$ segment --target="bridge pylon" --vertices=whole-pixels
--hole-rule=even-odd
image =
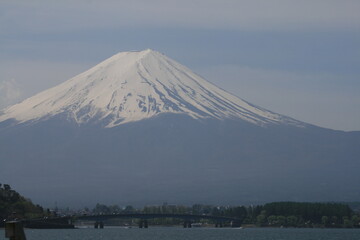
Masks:
[[[184,220],[183,227],[186,228],[192,228],[192,224],[191,226],[192,222],[187,220],[185,222]]]
[[[241,222],[239,221],[231,221],[230,225],[231,225],[232,228],[237,228],[241,227]]]
[[[97,229],[99,228],[102,229],[104,228],[104,222],[102,221],[96,221],[94,224],[94,228]]]
[[[215,224],[215,228],[222,228],[223,227],[223,223],[221,222],[216,222]]]
[[[148,221],[145,219],[140,219],[139,222],[139,228],[148,228]]]

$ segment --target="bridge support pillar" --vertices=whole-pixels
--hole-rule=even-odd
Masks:
[[[185,221],[183,225],[184,228],[191,228],[192,227],[191,223],[192,225],[191,221]]]
[[[148,228],[148,221],[146,219],[143,219],[139,220],[139,228]]]
[[[102,229],[104,228],[104,222],[102,221],[96,221],[94,224],[94,228],[97,229],[99,228]]]
[[[233,228],[237,228],[241,227],[241,222],[235,221],[231,221],[231,227]]]
[[[223,223],[221,222],[216,222],[215,224],[215,228],[219,228],[217,227],[222,228],[223,227]]]

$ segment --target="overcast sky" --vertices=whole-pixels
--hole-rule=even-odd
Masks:
[[[116,0],[91,0],[33,1],[0,0],[0,108],[14,103],[68,79],[120,51],[151,49],[159,51],[185,65],[215,84],[232,93],[252,103],[297,119],[324,127],[342,130],[360,130],[360,0],[251,0],[247,1],[235,0],[153,0]]]

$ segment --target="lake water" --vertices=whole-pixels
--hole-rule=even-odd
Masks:
[[[93,228],[83,229],[53,230],[42,230],[24,229],[28,240],[120,240],[124,239],[129,240],[205,240],[291,240],[360,240],[360,229],[306,229],[252,228],[242,229],[220,228],[198,228],[186,229],[178,227],[151,227],[147,229],[131,228],[132,229],[116,228],[109,228],[102,229],[91,229]],[[5,240],[3,228],[0,231],[0,240]]]

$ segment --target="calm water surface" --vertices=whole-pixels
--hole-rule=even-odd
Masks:
[[[187,229],[172,227],[151,227],[153,228],[143,229],[133,228],[129,229],[119,228],[92,229],[54,230],[34,230],[26,229],[27,240],[120,240],[124,239],[129,240],[203,240],[230,240],[234,239],[245,240],[360,240],[360,229],[274,229],[254,228],[250,229],[212,228],[197,228]],[[0,231],[0,240],[5,240],[3,228]]]

